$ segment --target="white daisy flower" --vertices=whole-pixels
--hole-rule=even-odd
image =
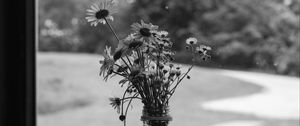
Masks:
[[[191,37],[187,39],[186,42],[187,44],[192,45],[196,44],[197,43],[197,39],[193,37]]]
[[[97,2],[93,3],[90,7],[90,9],[87,9],[87,15],[86,20],[89,22],[91,22],[91,26],[97,26],[98,23],[106,24],[106,19],[109,19],[113,21],[113,16],[111,15],[117,12],[115,4],[113,1],[114,0],[98,0]]]
[[[129,35],[123,40],[121,40],[118,44],[118,46],[116,50],[123,49],[128,49],[129,48],[129,44],[134,40],[136,39],[136,35],[133,33]]]
[[[166,31],[159,31],[158,34],[160,37],[164,38],[168,36],[168,32]]]
[[[107,45],[105,50],[104,51],[104,55],[103,53],[104,59],[105,60],[100,60],[100,64],[102,64],[101,68],[100,69],[100,77],[101,75],[105,76],[105,75],[109,69],[111,69],[115,62],[112,55],[111,54],[111,47],[107,47]]]
[[[201,46],[196,47],[196,52],[198,52],[200,54],[206,54],[208,50],[209,52],[211,49],[211,47],[203,45],[199,45]]]
[[[147,38],[152,36],[152,33],[158,29],[158,26],[150,24],[145,23],[142,19],[141,22],[142,23],[135,23],[131,25],[132,29],[136,34],[138,38]]]

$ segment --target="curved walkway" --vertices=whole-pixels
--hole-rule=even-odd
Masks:
[[[265,88],[265,90],[259,93],[250,95],[213,101],[208,102],[200,105],[205,109],[209,110],[222,111],[226,111],[245,114],[254,115],[258,117],[266,118],[281,119],[299,119],[299,85],[300,81],[299,78],[274,75],[260,73],[248,72],[235,71],[225,70],[221,70],[220,73],[225,76],[236,78],[241,80],[253,83],[261,86]]]
[[[214,126],[264,126],[264,123],[260,121],[255,121],[249,120],[251,121],[247,120],[238,120],[240,121],[235,121],[227,122],[219,124],[213,125]]]

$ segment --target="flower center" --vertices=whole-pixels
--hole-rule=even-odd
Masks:
[[[139,31],[142,36],[149,37],[151,36],[150,29],[146,28],[141,28],[140,31]]]
[[[108,16],[109,15],[109,11],[104,9],[102,10],[101,10],[97,12],[96,11],[95,17],[98,19],[102,19]]]

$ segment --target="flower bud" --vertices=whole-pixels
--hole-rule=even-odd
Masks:
[[[122,122],[123,121],[126,119],[125,115],[120,115],[119,118]]]

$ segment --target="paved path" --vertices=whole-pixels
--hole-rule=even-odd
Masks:
[[[99,64],[98,65],[99,56],[89,56],[85,54],[80,55],[66,54],[53,54],[49,53],[38,58],[46,58],[40,62],[40,65],[52,66],[44,68],[46,74],[41,74],[41,77],[48,77],[47,79],[51,80],[53,78],[62,78],[64,84],[72,90],[74,86],[88,90],[90,95],[98,97],[90,98],[94,101],[97,101],[86,107],[67,109],[59,112],[36,117],[38,126],[98,126],[104,124],[110,126],[119,126],[123,123],[119,121],[116,113],[107,102],[105,99],[112,96],[106,96],[111,93],[114,97],[114,94],[111,89],[119,95],[119,92],[116,87],[120,85],[110,84],[103,84],[103,82],[97,75]],[[206,71],[202,69],[192,71],[192,73],[197,74],[201,71],[201,77],[185,81],[186,85],[181,87],[178,91],[179,95],[173,96],[179,98],[172,102],[175,108],[180,108],[175,111],[171,111],[174,119],[170,124],[170,126],[182,126],[184,125],[191,126],[261,126],[264,122],[264,120],[252,120],[247,118],[229,117],[221,113],[213,111],[211,113],[199,108],[197,103],[200,101],[198,96],[194,98],[196,91],[198,95],[209,94],[211,88],[205,89],[205,86],[214,86],[209,83],[220,83],[228,81],[231,83],[238,80],[221,76],[223,75],[248,81],[250,81],[244,78],[249,78],[247,73],[234,72],[219,70],[214,71],[210,69]],[[281,93],[280,92],[276,104],[272,103],[268,107],[278,106],[277,102],[286,102],[291,105],[291,110],[295,110],[294,113],[299,111],[299,108],[295,107],[299,105],[299,85],[285,83],[277,88],[285,90]],[[128,117],[128,125],[133,126],[137,126],[141,125],[141,121],[139,120],[141,113],[141,108],[140,104],[135,104],[133,109]],[[235,103],[230,100],[225,108],[215,110],[227,110],[232,111],[232,109],[227,109],[228,105],[232,105],[232,108],[239,108],[238,110],[232,112],[246,113],[242,111],[250,108],[241,104],[238,99]],[[265,104],[266,98],[262,98],[262,102],[257,103],[254,96],[254,105],[260,106]],[[259,94],[262,95],[267,92],[274,92],[272,88],[262,85],[267,90]],[[208,105],[206,109],[210,109],[214,104],[211,102],[205,103],[207,102],[201,101]],[[199,85],[198,81],[205,82],[209,85]],[[109,82],[112,83],[118,83],[118,79],[114,79]],[[76,99],[78,95],[84,95],[77,92],[73,94]],[[286,95],[291,94],[290,101],[286,100]],[[284,105],[282,110],[286,112],[286,103],[281,103]],[[284,80],[277,76],[275,82]],[[255,74],[254,78],[259,78],[261,74]],[[247,84],[245,84],[245,91],[249,88]],[[286,86],[288,85],[294,85],[294,87]],[[249,110],[250,114],[254,110]],[[218,122],[223,124],[213,124]],[[217,92],[220,90],[212,90]],[[64,100],[59,98],[56,100]],[[274,98],[274,95],[269,96]],[[245,77],[238,77],[242,75]],[[85,86],[78,86],[83,84]],[[229,91],[233,90],[231,87]],[[253,76],[250,73],[249,76]],[[218,78],[223,78],[219,80]],[[242,83],[238,85],[243,85]],[[200,91],[205,91],[204,93]],[[242,99],[246,97],[241,97]],[[284,125],[276,125],[280,126]]]
[[[251,121],[247,120],[241,120],[239,121],[225,122],[226,123],[211,125],[214,126],[264,126],[263,123],[264,122],[259,121],[255,121],[249,120]]]
[[[281,119],[299,119],[299,85],[300,81],[299,78],[274,75],[265,74],[259,73],[222,70],[221,69],[220,74],[231,77],[239,79],[245,81],[251,82],[258,85],[262,86],[266,89],[259,93],[251,95],[238,97],[234,98],[230,98],[219,100],[211,101],[200,105],[205,109],[209,110],[222,111],[226,111],[238,113],[254,115],[260,117],[266,118]],[[249,126],[247,125],[238,125],[241,126]],[[224,126],[222,125],[216,125],[219,126]]]

